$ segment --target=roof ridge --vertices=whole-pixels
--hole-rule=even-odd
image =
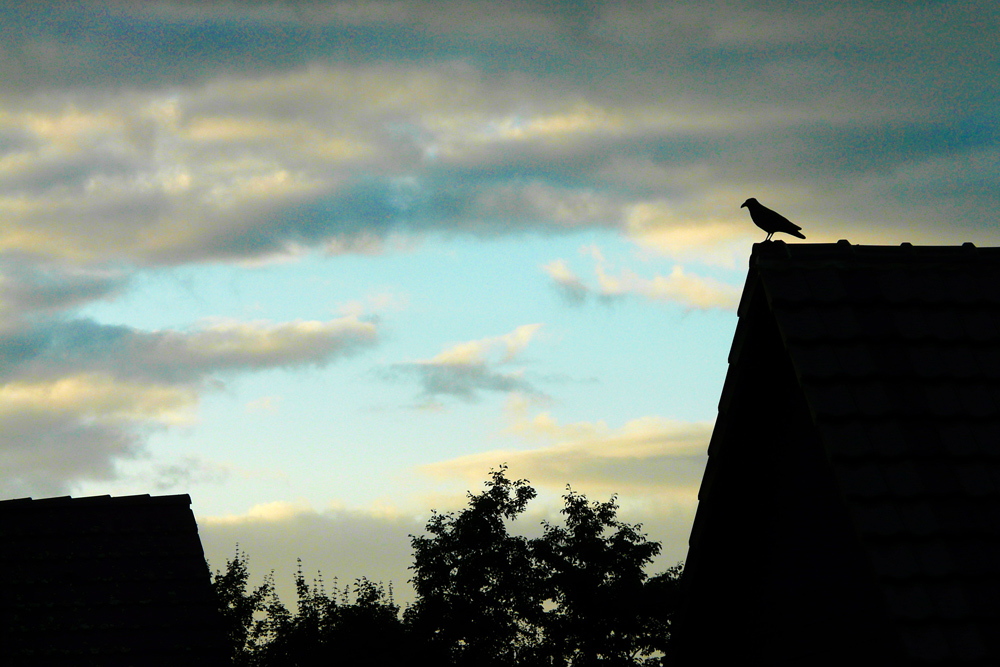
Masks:
[[[0,507],[10,507],[30,505],[34,507],[46,507],[70,505],[77,506],[110,505],[178,503],[184,502],[190,505],[192,500],[189,494],[173,494],[154,496],[147,494],[140,494],[121,496],[103,495],[74,497],[70,496],[60,496],[36,499],[29,497],[0,500]]]

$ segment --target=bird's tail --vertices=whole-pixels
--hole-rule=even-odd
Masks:
[[[795,230],[793,230],[788,232],[789,234],[797,237],[801,239],[806,239],[805,235],[800,232],[801,231]]]

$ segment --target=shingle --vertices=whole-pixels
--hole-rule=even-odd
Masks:
[[[891,303],[902,303],[914,301],[919,299],[919,293],[915,288],[913,280],[907,271],[897,269],[877,272],[873,279],[874,286],[883,297]]]
[[[811,299],[824,303],[833,303],[843,301],[847,295],[845,287],[841,280],[839,272],[831,268],[821,268],[801,273],[801,278],[807,286],[807,292]]]
[[[774,322],[781,334],[779,351],[793,363],[795,386],[780,390],[801,391],[834,478],[838,504],[845,506],[860,548],[871,562],[894,624],[910,654],[926,664],[951,664],[955,658],[1000,665],[1000,640],[990,639],[1000,624],[1000,248],[903,246],[897,247],[774,243],[754,246],[748,292],[760,285],[770,296],[765,310],[744,309],[739,313],[745,336]],[[790,488],[802,489],[812,473],[790,461],[776,469],[780,475],[803,474]],[[749,361],[738,352],[729,360],[733,368]],[[782,358],[754,361],[779,367]],[[753,392],[743,391],[739,400],[754,401]],[[796,432],[791,427],[776,431],[783,436]]]
[[[958,463],[953,466],[965,494],[975,497],[986,496],[997,494],[998,490],[993,473],[995,468],[991,465],[980,463]]]
[[[939,459],[913,458],[908,463],[914,467],[923,484],[926,493],[932,496],[954,496],[961,495],[962,489],[953,466],[949,462]]]
[[[876,373],[880,376],[896,379],[901,378],[912,378],[913,372],[911,357],[908,351],[908,347],[904,346],[900,341],[894,339],[890,341],[880,341],[870,346],[876,369]]]
[[[846,345],[841,345],[836,348],[837,361],[841,373],[847,377],[856,378],[871,377],[876,371],[876,365],[870,346],[855,343]]]
[[[951,651],[943,631],[935,625],[922,625],[920,626],[906,626],[901,631],[904,646],[909,656],[923,662],[943,661],[952,657]]]
[[[972,611],[963,586],[951,580],[945,580],[928,583],[925,588],[931,598],[936,614],[947,619],[956,619],[968,617]]]
[[[932,321],[925,309],[909,306],[911,307],[893,309],[892,314],[895,330],[903,340],[926,340],[930,338],[932,331],[931,327]]]
[[[863,465],[835,465],[834,469],[844,495],[850,497],[855,496],[865,498],[875,498],[888,496],[889,490],[879,467],[873,464],[865,464]]]
[[[858,382],[853,386],[852,393],[855,404],[862,415],[877,416],[883,415],[891,410],[891,403],[884,384],[877,382]]]
[[[900,462],[885,465],[882,470],[887,487],[892,494],[902,498],[910,498],[922,495],[928,490],[917,467],[912,461],[905,460]]]
[[[952,417],[959,414],[964,413],[965,409],[956,390],[951,384],[939,383],[927,383],[922,386],[926,404],[931,414],[940,417]]]
[[[978,450],[975,437],[966,422],[945,422],[936,424],[941,443],[947,453],[954,458],[964,458],[975,454]]]
[[[782,318],[781,327],[782,331],[789,341],[811,341],[826,338],[827,332],[820,311],[815,308],[804,308],[800,309],[789,309],[786,316]]]
[[[923,574],[934,577],[941,577],[955,573],[955,566],[948,545],[939,539],[929,542],[916,544],[914,548],[916,557]]]
[[[958,385],[956,391],[958,398],[966,414],[976,417],[983,417],[997,414],[997,404],[992,396],[994,387],[986,383],[977,382]]]
[[[841,383],[826,385],[811,383],[805,388],[811,404],[818,414],[837,417],[851,415],[857,413],[858,409],[853,399],[849,386]]]
[[[977,576],[995,573],[997,569],[997,563],[991,559],[988,550],[983,542],[977,538],[952,542],[953,557],[963,572],[970,576]]]
[[[934,607],[930,597],[922,584],[909,579],[908,581],[896,582],[885,587],[890,608],[895,615],[908,619],[925,619],[933,615]]]
[[[946,354],[939,344],[931,343],[919,343],[905,347],[911,368],[916,376],[923,379],[937,379],[950,374],[950,369],[946,358]]]
[[[1000,338],[1000,314],[994,309],[982,307],[976,308],[967,308],[961,311],[960,318],[962,324],[968,337],[972,340],[979,343],[995,341]]]
[[[926,420],[927,414],[921,414],[919,418],[907,419],[898,427],[906,444],[905,451],[907,457],[913,460],[924,460],[934,457],[940,458],[945,451],[941,442],[934,422]]]
[[[897,503],[896,506],[906,531],[912,535],[923,537],[941,532],[943,527],[938,519],[937,514],[925,500],[916,500],[918,501]]]
[[[968,623],[957,626],[949,626],[945,631],[952,652],[959,661],[969,662],[975,660],[979,660],[987,656],[987,647],[982,631],[975,624]]]
[[[989,347],[979,346],[970,350],[974,357],[977,368],[977,375],[995,381],[1000,379],[1000,345]]]
[[[847,306],[833,304],[819,311],[823,329],[823,337],[829,340],[852,340],[864,334],[861,323],[858,318],[856,306]]]
[[[1000,459],[1000,424],[993,422],[977,422],[969,422],[969,427],[975,437],[979,450],[991,457]]]
[[[815,378],[824,379],[840,375],[840,365],[832,347],[828,345],[798,345],[790,344],[789,349],[797,370],[805,378]]]
[[[867,339],[879,341],[887,339],[898,340],[898,332],[896,322],[891,312],[882,307],[867,307],[856,310],[858,322],[863,333],[859,335]]]
[[[11,619],[0,652],[1,664],[21,664],[30,653],[33,664],[62,664],[55,661],[64,658],[71,664],[115,664],[112,658],[126,651],[132,664],[155,665],[185,663],[191,665],[218,664],[223,651],[222,631],[212,597],[209,576],[187,495],[158,497],[140,496],[0,501],[0,582],[8,596],[4,611]]]
[[[819,425],[822,438],[832,456],[853,458],[870,456],[872,452],[871,444],[868,439],[868,430],[862,422],[849,422],[832,424],[826,423]]]
[[[885,543],[877,542],[872,543],[868,551],[871,559],[872,566],[877,574],[896,579],[907,579],[920,573],[920,566],[911,546],[903,542],[893,542]],[[928,607],[931,601],[927,599]]]
[[[898,423],[894,421],[883,420],[871,423],[868,427],[869,437],[874,452],[878,458],[896,458],[908,452],[908,444]]]
[[[882,536],[892,536],[904,531],[903,523],[894,502],[881,501],[872,503],[855,503],[853,510],[856,525],[861,533]]]
[[[794,270],[773,272],[767,285],[769,295],[777,302],[787,302],[796,303],[810,300],[810,291],[802,271]]]
[[[978,366],[976,357],[973,351],[970,347],[963,345],[958,346],[951,345],[942,349],[947,367],[947,373],[950,377],[965,379],[980,375],[980,369]]]

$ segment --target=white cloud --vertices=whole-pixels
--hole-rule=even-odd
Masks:
[[[563,259],[556,259],[543,266],[543,270],[547,273],[560,289],[563,295],[572,303],[582,303],[586,298],[589,291],[582,281],[569,267]]]
[[[605,269],[606,261],[597,247],[583,249],[596,259],[594,270],[597,285],[593,287],[586,285],[569,267],[564,259],[557,259],[542,267],[562,293],[573,303],[580,304],[590,295],[607,299],[633,295],[656,301],[676,303],[691,309],[707,310],[713,308],[733,310],[737,307],[741,292],[740,288],[709,278],[686,273],[681,265],[675,265],[668,276],[657,275],[652,278],[644,278],[627,268],[616,275]]]
[[[506,392],[519,391],[531,393],[537,393],[525,377],[522,368],[506,372],[499,369],[514,362],[543,326],[539,323],[520,326],[506,334],[451,345],[430,359],[392,365],[391,373],[414,375],[421,380],[425,402],[434,405],[439,396],[448,395],[470,401],[476,400],[482,391]]]
[[[711,422],[683,422],[651,416],[633,420],[613,429],[602,422],[558,423],[548,412],[541,412],[529,419],[526,413],[526,404],[517,396],[511,402],[512,421],[511,433],[530,441],[544,441],[546,446],[534,449],[512,449],[488,451],[422,466],[419,471],[437,480],[460,479],[471,481],[481,479],[484,472],[502,463],[507,463],[513,475],[551,489],[561,489],[569,482],[576,488],[604,493],[621,493],[630,497],[669,497],[678,502],[694,504],[713,426]]]
[[[286,323],[221,321],[191,332],[171,330],[150,332],[83,321],[22,323],[0,330],[0,461],[0,491],[18,495],[50,495],[67,491],[77,481],[114,478],[118,475],[117,464],[141,454],[150,431],[193,423],[201,394],[219,386],[216,375],[269,368],[322,365],[375,344],[377,333],[375,325],[350,316],[325,322],[305,321]],[[165,475],[191,474],[178,467]]]

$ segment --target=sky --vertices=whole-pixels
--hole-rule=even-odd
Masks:
[[[78,2],[5,4],[0,29],[0,498],[189,493],[208,561],[217,570],[240,548],[248,554],[254,583],[273,569],[281,591],[290,591],[296,564],[344,584],[362,576],[392,584],[397,601],[409,601],[410,535],[419,534],[432,511],[457,511],[500,464],[540,492],[514,530],[538,535],[543,519],[557,523],[567,485],[597,501],[617,495],[620,516],[664,545],[651,574],[684,558],[752,245],[765,237],[739,205],[752,196],[799,224],[810,243],[998,245],[1000,191],[999,22],[992,2],[380,2]]]

